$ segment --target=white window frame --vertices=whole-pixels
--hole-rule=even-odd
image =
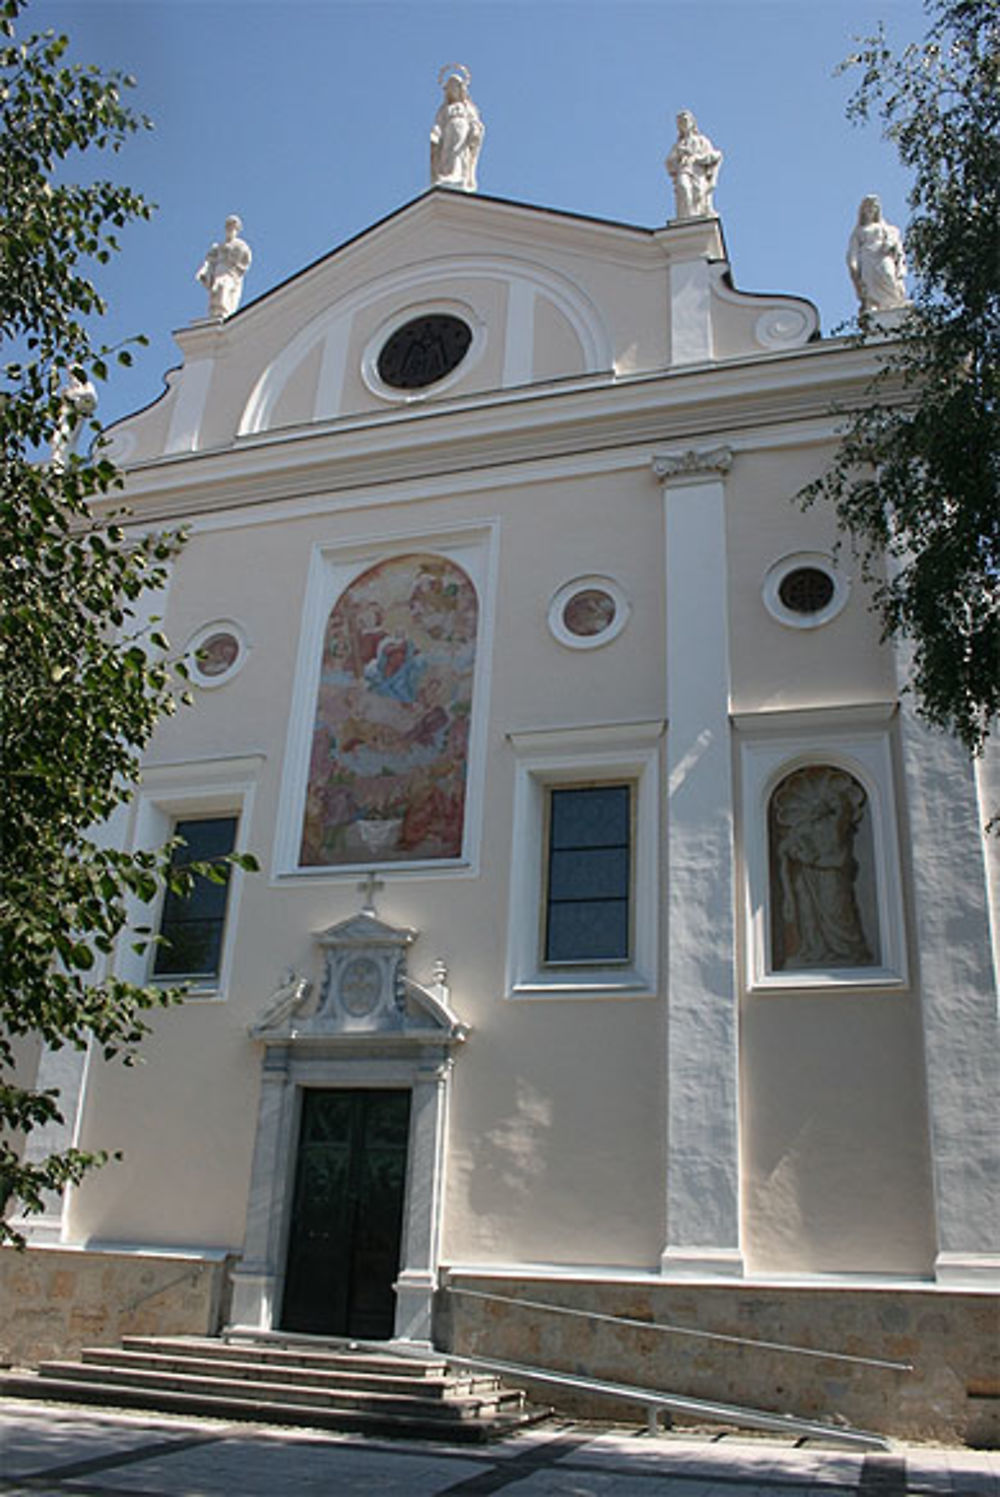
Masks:
[[[572,728],[528,730],[507,735],[516,756],[510,886],[506,997],[513,998],[614,999],[655,996],[658,990],[660,874],[660,768],[662,721]],[[631,907],[632,935],[631,960],[622,962],[545,965],[542,959],[540,933],[545,893],[547,849],[545,837],[547,791],[551,788],[627,782],[633,786],[633,827]]]
[[[742,714],[735,717],[741,764],[742,834],[744,868],[746,983],[750,992],[903,990],[909,983],[891,733],[896,704],[873,704],[859,707]],[[768,836],[768,816],[771,797],[778,785],[796,770],[815,765],[830,765],[852,775],[866,790],[872,830],[876,910],[880,964],[845,968],[774,970],[771,964],[771,890]]]
[[[264,757],[256,755],[149,767],[142,771],[142,790],[136,801],[131,846],[136,849],[159,849],[172,835],[177,821],[226,815],[238,818],[233,852],[242,853],[250,848],[250,830],[256,780]],[[244,871],[234,866],[229,879],[227,907],[218,974],[211,978],[190,980],[152,973],[156,947],[151,942],[144,953],[135,952],[129,939],[123,939],[116,966],[117,976],[136,984],[163,987],[187,985],[189,1000],[225,1001],[229,992]],[[130,901],[130,923],[150,926],[154,933],[159,932],[163,902],[162,896],[153,904]]]
[[[485,747],[493,637],[497,522],[491,521],[462,531],[424,529],[408,534],[362,538],[342,546],[316,546],[312,556],[303,615],[285,755],[277,833],[274,844],[272,877],[279,880],[356,879],[373,868],[394,874],[418,873],[422,876],[478,872],[485,761]],[[357,577],[380,562],[419,552],[440,556],[460,565],[475,587],[479,606],[462,851],[459,857],[372,863],[371,858],[350,864],[302,866],[299,859],[325,629],[334,604]]]

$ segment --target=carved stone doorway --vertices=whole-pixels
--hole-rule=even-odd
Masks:
[[[250,1029],[251,1039],[263,1045],[260,1095],[243,1256],[233,1275],[232,1327],[247,1330],[295,1329],[335,1335],[338,1321],[357,1339],[391,1338],[430,1345],[443,1216],[448,1086],[455,1053],[469,1032],[451,1008],[445,966],[436,962],[432,983],[426,986],[408,977],[405,957],[418,932],[384,924],[368,902],[360,914],[317,935],[326,957],[319,991],[307,980],[291,976]],[[351,1231],[330,1234],[330,1219],[343,1216],[364,1179],[373,1198],[363,1214],[362,1237],[381,1219],[371,1272],[379,1287],[356,1285],[340,1307],[329,1285],[365,1248],[351,1247]],[[404,1097],[385,1126],[394,1141],[387,1153],[364,1144],[357,1155],[350,1140],[356,1128],[382,1130],[364,1109],[377,1106],[351,1097]],[[337,1108],[352,1122],[340,1124],[340,1140],[320,1137]],[[345,1179],[317,1186],[313,1178],[335,1162]],[[345,1099],[340,1103],[309,1100],[322,1096]],[[385,1192],[372,1176],[386,1175]],[[307,1198],[316,1193],[315,1214]]]
[[[400,1264],[411,1098],[409,1090],[306,1089],[303,1093],[298,1152],[285,1275],[281,1329],[364,1339],[389,1339],[394,1331],[396,1300],[394,1287]]]

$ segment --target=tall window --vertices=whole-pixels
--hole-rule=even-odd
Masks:
[[[589,786],[551,787],[548,802],[549,816],[543,958],[546,963],[628,962],[631,952],[632,787],[628,784],[602,784]]]
[[[188,898],[168,892],[164,900],[159,932],[164,941],[156,947],[153,976],[207,982],[219,977],[228,897],[228,869],[225,881],[219,884],[199,875]],[[173,833],[182,839],[184,845],[175,849],[172,861],[176,867],[196,861],[210,861],[224,857],[234,850],[237,824],[235,815],[208,818],[177,820]]]

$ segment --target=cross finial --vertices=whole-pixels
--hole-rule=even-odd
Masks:
[[[364,881],[357,886],[364,896],[364,902],[362,908],[362,913],[372,916],[377,914],[374,902],[375,891],[385,888],[384,881],[377,878],[374,870],[370,870]]]

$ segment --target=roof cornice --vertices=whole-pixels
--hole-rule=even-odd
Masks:
[[[216,450],[175,455],[138,465],[127,474],[127,501],[141,523],[161,523],[249,504],[400,483],[475,470],[651,444],[730,439],[758,431],[802,425],[834,435],[844,415],[866,391],[875,369],[870,351],[847,344],[814,344],[787,353],[617,379],[610,375],[563,383],[497,392],[471,400],[450,401],[270,431]]]

